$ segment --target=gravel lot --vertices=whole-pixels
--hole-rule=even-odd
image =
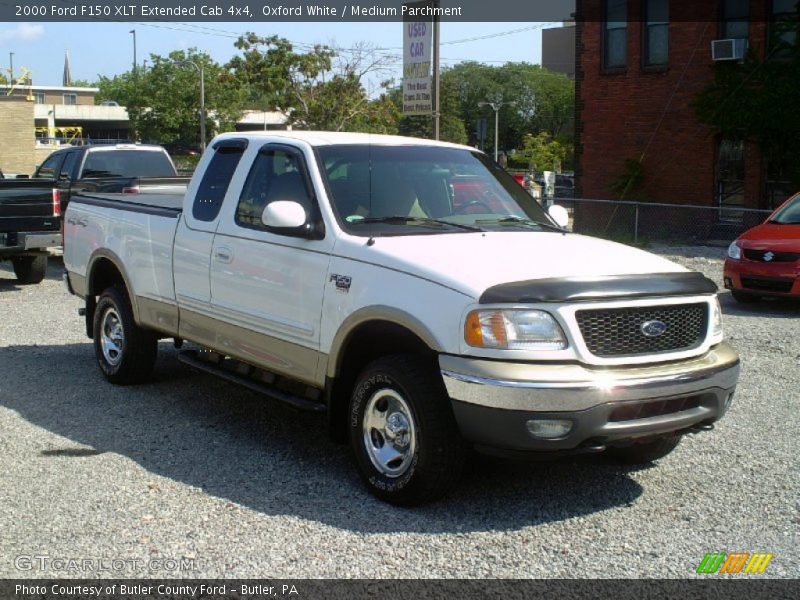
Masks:
[[[467,481],[449,499],[420,509],[397,509],[375,500],[363,490],[345,449],[327,442],[323,417],[297,412],[181,366],[171,345],[164,342],[153,382],[136,388],[117,388],[103,381],[76,312],[80,301],[67,295],[60,282],[60,263],[53,261],[48,279],[39,286],[17,286],[6,264],[0,265],[0,508],[0,577],[92,576],[92,572],[41,570],[35,561],[30,571],[16,558],[39,554],[50,559],[90,559],[98,570],[112,558],[126,561],[122,572],[100,571],[101,576],[270,577],[691,577],[706,551],[774,552],[767,573],[773,577],[796,577],[800,571],[798,536],[798,451],[800,447],[800,303],[773,302],[743,308],[723,293],[727,335],[743,356],[743,372],[732,410],[713,432],[692,436],[655,468],[629,469],[607,465],[598,456],[550,463],[518,463],[478,458]],[[654,248],[721,282],[721,248]],[[194,570],[174,571],[173,559],[194,561]]]

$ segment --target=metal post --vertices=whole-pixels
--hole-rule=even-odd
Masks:
[[[498,104],[493,104],[492,106],[495,112],[495,130],[494,159],[496,163],[498,160],[498,153],[499,131],[499,111],[502,105]]]
[[[206,146],[206,122],[205,99],[204,76],[204,70],[202,64],[198,65],[200,73],[200,109],[201,113],[200,117],[201,139],[201,155],[204,151]]]
[[[639,203],[635,204],[635,220],[634,243],[638,245],[638,235],[639,213]]]
[[[433,16],[433,23],[434,27],[433,34],[433,46],[432,50],[433,58],[432,88],[433,96],[432,100],[433,116],[433,130],[435,140],[440,140],[440,54],[439,50],[440,38],[440,20],[438,16]],[[439,6],[439,0],[435,0],[433,4],[435,8]]]
[[[14,85],[13,76],[13,58],[14,52],[9,52],[9,57],[10,63],[9,72],[10,74],[9,79],[9,83],[12,87]]]

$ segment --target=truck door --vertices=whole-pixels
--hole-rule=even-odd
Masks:
[[[198,171],[204,174],[198,183],[194,178],[187,189],[185,207],[177,226],[173,254],[173,267],[176,299],[180,312],[179,335],[211,346],[215,336],[211,322],[209,274],[212,242],[225,196],[231,188],[238,189],[233,183],[242,156],[247,146],[246,139],[223,139],[208,149],[198,165]]]
[[[320,341],[320,323],[325,279],[334,237],[323,232],[319,207],[304,155],[299,149],[284,144],[266,144],[257,151],[236,202],[226,202],[215,237],[211,254],[211,303],[214,311],[225,325],[219,330],[225,334],[224,342],[228,353],[252,364],[310,383],[315,383]],[[262,212],[272,201],[297,201],[305,210],[308,223],[316,224],[313,239],[297,230],[272,230],[262,223]]]

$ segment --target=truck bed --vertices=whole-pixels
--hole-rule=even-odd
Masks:
[[[176,188],[176,192],[148,192],[136,194],[108,193],[81,193],[73,196],[70,203],[78,203],[115,209],[119,210],[145,213],[173,217],[177,217],[182,211],[184,187],[180,189]]]

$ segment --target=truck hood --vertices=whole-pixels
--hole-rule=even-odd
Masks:
[[[373,245],[366,245],[366,238],[350,238],[336,250],[340,256],[370,263],[424,278],[459,291],[477,299],[488,288],[499,284],[538,279],[577,277],[589,277],[688,272],[685,268],[665,259],[632,247],[596,238],[574,234],[562,234],[554,232],[488,232],[484,233],[460,233],[389,237],[375,237]]]

